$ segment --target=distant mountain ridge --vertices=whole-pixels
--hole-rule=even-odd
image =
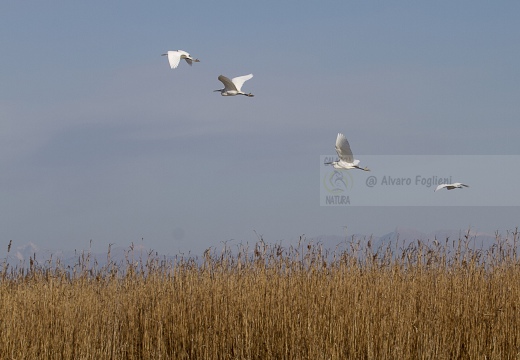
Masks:
[[[359,242],[361,246],[366,244],[370,241],[372,249],[376,249],[380,247],[385,247],[389,245],[405,248],[419,240],[425,243],[433,243],[435,241],[453,246],[453,242],[458,243],[458,239],[468,241],[468,246],[474,249],[481,249],[485,250],[497,243],[497,237],[502,240],[511,242],[513,239],[513,233],[499,234],[495,234],[479,233],[474,231],[450,230],[445,229],[439,230],[429,233],[425,233],[413,228],[398,227],[393,231],[381,236],[377,236],[362,234],[346,234],[345,236],[329,235],[318,236],[311,239],[314,242],[319,243],[325,248],[332,250],[352,242]]]
[[[77,266],[79,264],[100,267],[104,266],[110,262],[116,265],[127,262],[137,263],[135,262],[146,260],[151,252],[160,257],[161,255],[157,254],[141,245],[126,247],[110,247],[110,253],[94,252],[88,249],[84,249],[68,251],[56,250],[41,247],[31,242],[27,244],[18,246],[13,245],[8,254],[4,252],[0,258],[0,264],[6,263],[13,267],[18,266],[25,267],[30,266],[31,261],[38,266],[54,266],[59,263],[64,268]]]
[[[499,240],[512,244],[514,236],[512,232],[501,234],[494,234],[478,233],[473,231],[451,230],[437,230],[428,234],[412,228],[397,227],[395,230],[379,237],[365,234],[348,234],[344,236],[332,235],[324,235],[301,239],[303,244],[313,243],[330,252],[337,250],[342,251],[355,243],[362,247],[367,246],[369,241],[372,249],[383,248],[390,245],[399,249],[403,249],[419,240],[430,245],[435,241],[452,248],[453,244],[457,244],[459,239],[466,241],[471,249],[487,250]],[[32,242],[23,245],[17,245],[13,243],[9,253],[5,252],[5,248],[0,254],[0,264],[8,264],[12,267],[17,266],[26,267],[30,265],[30,261],[39,266],[59,264],[64,267],[73,267],[86,262],[92,266],[101,267],[106,265],[109,261],[114,264],[124,264],[130,262],[134,263],[148,259],[149,255],[166,260],[175,258],[167,254],[160,254],[142,245],[133,245],[129,247],[110,247],[110,253],[93,252],[87,249],[68,251],[55,250],[41,247]],[[298,247],[298,241],[280,243],[284,247]],[[221,251],[217,244],[211,248]],[[200,259],[203,253],[197,255]]]

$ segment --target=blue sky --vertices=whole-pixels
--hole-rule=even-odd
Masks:
[[[0,216],[1,242],[34,243],[48,247],[68,249],[88,247],[90,239],[100,250],[110,243],[122,245],[143,240],[150,247],[166,253],[197,252],[226,240],[254,242],[260,233],[267,242],[296,240],[299,236],[342,235],[346,225],[351,233],[382,235],[398,227],[412,227],[427,232],[437,229],[473,229],[484,232],[504,231],[520,225],[520,208],[495,206],[457,207],[428,206],[320,207],[320,155],[334,154],[336,133],[344,132],[358,158],[368,155],[519,155],[520,113],[520,26],[517,19],[520,4],[513,1],[360,2],[346,1],[182,2],[161,1],[65,2],[1,2],[0,6],[1,70],[0,101]],[[217,75],[233,77],[250,73],[255,76],[243,86],[256,97],[225,98],[211,91],[222,87]],[[161,53],[182,48],[201,60],[191,68],[184,63],[172,71]],[[500,170],[483,163],[483,171],[494,172],[499,181]],[[464,189],[475,192],[504,191],[500,188]]]

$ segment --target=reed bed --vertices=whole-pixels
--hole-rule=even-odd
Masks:
[[[299,246],[285,248],[278,244],[270,245],[260,241],[250,247],[243,245],[208,250],[201,258],[160,258],[149,253],[145,258],[136,258],[130,248],[125,260],[118,263],[111,261],[99,268],[88,256],[79,257],[77,265],[65,267],[53,261],[39,267],[32,258],[29,266],[10,267],[5,262],[0,278],[0,359],[515,359],[520,357],[520,268],[516,250],[517,232],[507,238],[497,237],[496,243],[487,250],[474,250],[467,235],[456,241],[415,242],[403,249],[396,244],[373,250],[370,240],[352,240],[331,251],[324,250],[320,244],[301,242]]]

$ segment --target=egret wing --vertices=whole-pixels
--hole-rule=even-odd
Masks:
[[[440,184],[440,186],[439,184],[435,190],[436,191],[437,191],[446,187],[448,187],[448,184]]]
[[[345,136],[341,133],[338,133],[337,139],[336,142],[336,151],[340,159],[348,163],[353,163],[354,159],[353,154],[348,141]]]
[[[177,51],[168,51],[167,54],[170,66],[173,69],[177,68],[179,64],[181,58],[181,54]]]
[[[222,82],[224,84],[225,90],[226,91],[233,90],[237,91],[237,89],[234,83],[228,78],[222,75],[221,74],[218,78],[218,80]]]
[[[247,74],[249,75],[239,76],[241,77],[236,77],[231,80],[234,85],[239,93],[241,90],[242,85],[243,87],[244,82],[252,78],[253,76],[253,74]]]
[[[176,51],[179,53],[181,59],[182,59],[184,55],[184,60],[191,66],[193,62],[189,53],[185,51],[181,50]]]

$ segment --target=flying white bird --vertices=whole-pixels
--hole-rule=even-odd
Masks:
[[[468,185],[461,183],[455,183],[451,184],[444,184],[438,185],[436,189],[433,191],[435,192],[441,189],[446,188],[447,190],[451,190],[457,188],[469,187]]]
[[[191,66],[193,62],[201,62],[197,59],[193,59],[190,55],[190,54],[182,50],[179,50],[175,51],[169,51],[165,54],[162,54],[162,56],[167,56],[169,61],[170,67],[173,69],[177,68],[181,59],[183,59]]]
[[[342,133],[338,133],[336,141],[336,150],[339,160],[331,162],[325,163],[327,165],[331,165],[337,169],[354,169],[354,168],[366,171],[370,171],[367,167],[363,168],[359,167],[358,165],[360,161],[359,160],[355,160],[351,149],[348,141]]]
[[[229,96],[242,95],[250,97],[253,97],[254,95],[250,93],[245,93],[241,91],[242,85],[243,87],[244,82],[252,78],[254,74],[244,75],[245,76],[236,77],[230,80],[230,79],[222,75],[219,76],[218,79],[220,81],[225,85],[223,89],[214,90],[214,92],[220,92],[222,96]]]

